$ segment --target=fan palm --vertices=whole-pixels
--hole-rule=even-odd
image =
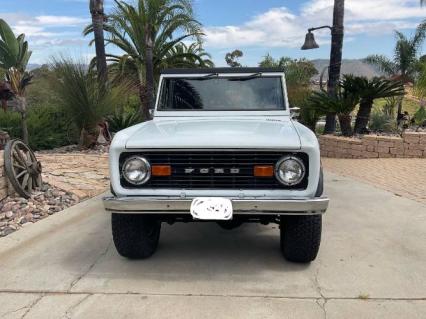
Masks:
[[[344,81],[351,83],[351,87],[360,96],[360,104],[356,119],[354,130],[355,133],[361,134],[365,133],[373,105],[375,99],[402,96],[405,94],[403,83],[399,81],[394,81],[382,78],[376,77],[370,80],[365,77],[361,77],[345,76]]]
[[[22,129],[22,138],[25,143],[28,143],[28,131],[26,118],[27,116],[27,102],[25,94],[26,88],[31,82],[32,77],[26,70],[27,65],[32,52],[28,50],[28,43],[25,39],[25,35],[21,34],[17,37],[16,37],[8,24],[4,20],[0,19],[0,68],[4,70],[6,79],[9,84],[12,93],[16,108],[21,115]]]
[[[193,18],[192,6],[190,0],[138,0],[135,6],[120,0],[115,0],[116,7],[115,12],[108,17],[108,22],[104,27],[107,34],[106,43],[114,45],[126,53],[122,56],[108,55],[109,59],[122,65],[130,65],[137,74],[140,90],[139,94],[142,102],[141,113],[144,119],[149,118],[149,109],[153,107],[155,80],[155,71],[164,59],[167,59],[171,49],[184,40],[193,37],[201,41],[201,24]],[[201,60],[201,58],[184,53],[182,57]],[[83,33],[89,34],[94,28],[89,27]]]

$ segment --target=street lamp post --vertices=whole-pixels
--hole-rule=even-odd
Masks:
[[[327,86],[327,90],[330,95],[336,95],[336,89],[340,77],[342,58],[342,53],[344,33],[344,0],[334,0],[333,22],[333,26],[323,26],[321,27],[308,29],[304,45],[302,46],[302,50],[315,49],[319,47],[314,38],[312,31],[325,28],[330,28],[332,37],[331,44],[328,85]],[[324,130],[324,134],[334,133],[336,128],[336,113],[328,113],[326,116],[326,122]]]

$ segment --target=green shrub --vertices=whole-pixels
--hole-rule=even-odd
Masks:
[[[423,126],[426,121],[426,111],[425,106],[420,106],[420,107],[415,113],[413,117],[414,119],[415,124],[418,125]]]
[[[397,130],[396,123],[395,119],[391,116],[382,112],[378,111],[374,111],[370,117],[369,125],[369,129],[372,131],[379,132],[394,132]]]
[[[28,122],[29,138],[29,145],[35,150],[39,150],[52,149],[58,147],[77,143],[78,134],[76,130],[70,122],[66,120],[66,116],[55,107],[51,106],[44,106],[46,107],[37,106],[29,109],[27,121]],[[21,138],[21,126],[20,115],[16,112],[9,111],[7,112],[0,112],[0,129],[7,131],[12,138]]]
[[[133,111],[131,111],[127,113],[124,112],[120,114],[114,114],[113,116],[109,116],[107,119],[109,126],[109,130],[114,133],[118,132],[124,129],[142,122],[140,117],[137,112]]]

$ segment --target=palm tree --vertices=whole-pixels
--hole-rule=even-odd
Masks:
[[[21,115],[22,131],[22,138],[24,142],[28,144],[27,111],[27,102],[25,94],[26,88],[31,82],[32,77],[26,70],[27,65],[32,52],[28,50],[28,43],[25,39],[24,33],[16,37],[8,24],[4,20],[0,19],[0,69],[3,69],[5,74],[6,80],[9,84],[10,90],[14,96],[13,101],[15,104],[16,108]]]
[[[190,44],[189,46],[182,42],[177,44],[169,50],[166,54],[161,60],[156,63],[154,72],[157,79],[161,70],[161,69],[175,67],[190,67],[188,68],[197,67],[201,67],[210,68],[214,67],[214,63],[211,59],[211,55],[206,52],[203,48],[200,43],[195,42]]]
[[[313,109],[323,113],[333,113],[337,114],[341,131],[343,136],[352,136],[353,132],[351,124],[351,114],[359,102],[360,97],[357,93],[353,82],[345,79],[341,81],[336,89],[335,95],[330,95],[324,91],[318,91],[313,93],[309,99],[309,103]]]
[[[105,18],[104,11],[103,0],[90,0],[89,7],[92,18],[92,22],[94,34],[94,43],[95,43],[98,78],[101,84],[107,82],[107,66],[105,49],[104,36],[104,29],[103,27]]]
[[[414,36],[408,39],[403,33],[396,31],[395,32],[397,40],[394,50],[394,58],[390,59],[383,55],[371,55],[366,58],[365,61],[378,67],[383,72],[394,79],[400,80],[405,83],[414,81],[415,76],[418,70],[419,61],[418,54],[422,45],[426,38],[426,20],[417,26]],[[398,106],[398,117],[400,117],[402,110],[402,100],[400,100]]]
[[[351,86],[360,97],[360,104],[356,119],[354,130],[355,133],[362,134],[366,132],[367,125],[369,121],[372,108],[375,99],[399,96],[403,96],[405,93],[404,87],[402,82],[385,79],[376,77],[370,80],[365,77],[361,77],[345,76],[345,82],[352,82]]]
[[[191,1],[187,0],[138,0],[135,6],[120,0],[115,0],[116,8],[115,12],[109,16],[108,21],[104,28],[108,35],[106,40],[106,44],[112,44],[126,53],[122,56],[106,55],[113,61],[118,62],[122,65],[131,64],[137,73],[139,85],[139,93],[142,103],[140,113],[144,119],[149,118],[149,110],[153,107],[155,82],[155,70],[167,56],[172,48],[186,39],[195,37],[197,41],[201,41],[201,24],[193,18]],[[94,29],[90,27],[85,30],[86,35]],[[189,58],[189,54],[185,53],[184,57]],[[193,58],[202,60],[194,56]]]

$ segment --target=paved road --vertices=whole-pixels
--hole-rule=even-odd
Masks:
[[[246,225],[234,231],[224,231],[214,224],[201,224],[164,226],[159,250],[153,258],[145,261],[128,261],[118,256],[111,242],[109,218],[102,210],[99,198],[87,201],[0,240],[0,317],[11,318],[205,318],[396,318],[426,318],[426,206],[421,204],[346,178],[326,174],[327,191],[332,200],[330,209],[325,218],[323,241],[319,258],[309,266],[290,264],[280,257],[277,226]]]

